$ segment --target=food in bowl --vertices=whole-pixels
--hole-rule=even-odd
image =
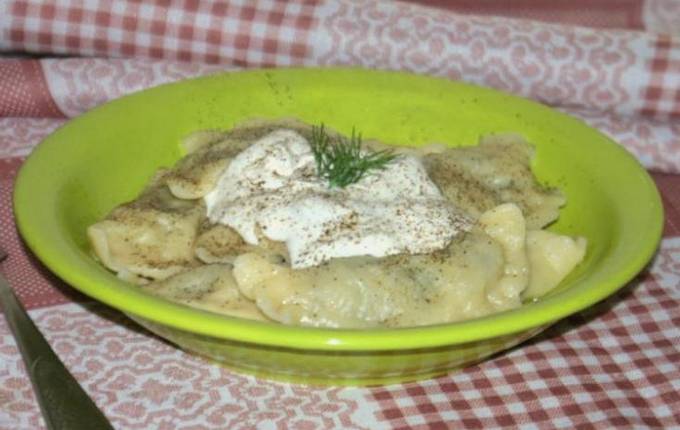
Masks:
[[[559,209],[567,202],[559,190],[539,185],[530,169],[532,148],[522,137],[510,134],[486,136],[477,146],[454,148],[434,144],[421,148],[389,147],[377,141],[364,141],[353,132],[351,137],[293,120],[247,122],[228,131],[203,130],[190,135],[183,143],[188,154],[172,168],[159,170],[136,200],[119,206],[87,230],[93,251],[101,263],[125,280],[172,301],[236,317],[298,325],[338,328],[408,327],[460,321],[519,307],[523,301],[553,289],[585,257],[586,241],[543,229],[559,217]]]

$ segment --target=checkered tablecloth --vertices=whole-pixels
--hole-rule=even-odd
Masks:
[[[424,0],[404,2],[346,0],[304,1],[238,1],[8,0],[0,3],[0,241],[12,257],[0,267],[53,347],[112,422],[119,429],[265,429],[500,428],[680,428],[680,252],[680,0],[518,1],[512,10],[505,2]],[[657,256],[639,276],[607,301],[560,322],[536,338],[488,361],[448,376],[410,384],[370,388],[318,388],[275,383],[233,373],[181,352],[130,322],[118,312],[85,298],[57,279],[25,249],[17,235],[11,211],[11,193],[16,172],[31,149],[65,121],[105,101],[158,84],[219,71],[288,65],[311,66],[349,65],[409,71],[478,83],[536,99],[585,120],[627,148],[650,170],[662,194],[666,215],[664,236]],[[17,349],[4,321],[0,318],[0,429],[37,429],[44,425]]]

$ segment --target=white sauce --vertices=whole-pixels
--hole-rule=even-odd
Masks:
[[[369,171],[360,181],[343,188],[329,188],[326,181],[317,177],[314,156],[306,139],[292,130],[277,130],[260,139],[234,158],[219,179],[215,188],[205,196],[208,216],[212,222],[225,224],[237,231],[247,243],[258,245],[260,236],[286,243],[293,268],[303,268],[317,265],[336,257],[365,256],[381,257],[401,253],[428,253],[446,247],[456,234],[470,227],[470,223],[451,206],[428,176],[419,159],[412,156],[403,155],[388,164],[385,169]]]

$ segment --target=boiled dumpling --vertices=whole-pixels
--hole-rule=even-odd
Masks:
[[[242,295],[237,287],[231,272],[231,267],[227,265],[210,264],[198,267],[182,273],[177,274],[161,281],[157,281],[145,286],[145,290],[177,302],[201,309],[212,311],[232,316],[258,320],[267,320],[254,303]]]
[[[102,263],[124,279],[144,284],[145,279],[163,279],[180,272],[196,264],[194,253],[194,242],[198,225],[204,215],[205,209],[202,203],[177,199],[169,192],[160,175],[142,194],[137,200],[117,207],[103,220],[89,227],[87,233],[95,254]]]
[[[191,134],[184,139],[183,145],[188,154],[177,162],[175,166],[168,172],[165,180],[170,190],[176,197],[184,199],[198,199],[203,197],[214,188],[220,175],[228,166],[232,158],[252,143],[275,129],[284,127],[308,133],[311,127],[298,121],[290,120],[270,121],[254,120],[243,124],[228,132],[221,132],[214,130],[201,131]]]
[[[498,206],[482,214],[479,220],[482,229],[492,238],[502,246],[504,258],[503,273],[499,280],[488,292],[488,298],[499,310],[516,307],[521,304],[520,295],[527,286],[529,278],[529,270],[526,246],[526,223],[521,211],[518,206],[512,203],[506,203]]]
[[[519,136],[511,134],[486,136],[474,147],[451,148],[426,154],[423,160],[431,179],[437,184],[444,195],[455,205],[463,209],[475,219],[484,212],[504,203],[512,202],[518,205],[524,215],[528,229],[540,229],[558,218],[560,207],[564,205],[566,199],[558,190],[544,187],[537,183],[530,169],[530,162],[534,149]]]
[[[543,230],[528,231],[527,238],[528,255],[531,267],[528,287],[523,293],[524,297],[533,298],[541,296],[555,287],[582,261],[585,255],[587,244],[586,239],[581,237],[574,238]]]

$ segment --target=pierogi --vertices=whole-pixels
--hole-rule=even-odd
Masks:
[[[543,229],[558,218],[560,207],[566,203],[561,191],[539,185],[529,167],[534,149],[518,135],[507,134],[484,137],[477,146],[453,148],[435,144],[420,148],[391,146],[397,160],[414,160],[413,171],[422,172],[433,185],[417,195],[404,197],[403,207],[391,208],[397,214],[419,214],[418,206],[441,215],[449,222],[428,230],[424,218],[391,229],[387,224],[399,222],[392,212],[384,212],[391,202],[381,199],[377,206],[389,217],[378,222],[349,208],[350,188],[323,190],[321,179],[314,177],[313,161],[296,165],[307,179],[303,187],[282,180],[279,188],[258,189],[245,195],[239,182],[226,199],[258,199],[249,237],[228,221],[243,213],[243,206],[233,206],[224,223],[209,215],[212,202],[209,197],[224,180],[225,172],[236,167],[245,151],[273,136],[297,136],[303,143],[314,138],[311,125],[289,119],[272,121],[250,121],[228,131],[197,131],[183,141],[187,155],[170,168],[158,170],[137,199],[114,208],[104,219],[87,228],[95,257],[120,278],[167,299],[201,309],[237,317],[295,325],[340,328],[406,327],[461,321],[519,307],[525,301],[542,295],[560,283],[586,255],[586,240],[553,233]],[[356,236],[352,253],[303,259],[311,250],[294,245],[297,237],[279,241],[264,217],[268,213],[265,203],[278,198],[276,193],[290,192],[296,187],[306,206],[326,196],[338,207],[368,223],[362,234],[374,236],[360,245]],[[367,173],[356,185],[361,205],[367,204],[379,175],[394,178],[399,161]],[[390,241],[399,229],[417,238],[433,235],[424,252],[406,243]],[[350,245],[347,232],[316,237],[305,246],[330,247],[332,241],[344,240]],[[290,218],[303,223],[310,216],[296,205]],[[380,151],[389,148],[377,141],[365,141],[365,150]],[[399,199],[411,191],[408,187],[394,192],[395,185],[388,185]],[[382,255],[368,249],[381,244]],[[344,138],[328,130],[330,140]],[[379,210],[369,206],[366,213],[372,216]],[[448,236],[441,236],[445,224]]]

